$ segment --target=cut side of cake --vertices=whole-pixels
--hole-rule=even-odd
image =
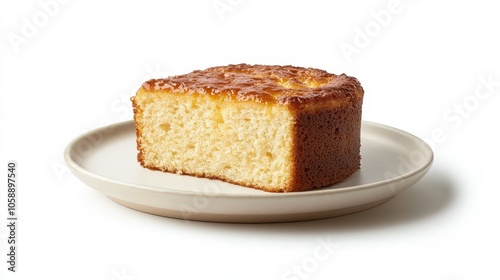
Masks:
[[[335,75],[319,69],[285,66],[236,64],[194,71],[188,74],[146,81],[132,99],[137,139],[138,161],[145,168],[214,179],[271,192],[293,192],[328,186],[346,179],[360,168],[360,143],[361,113],[364,91],[357,79],[344,75]]]

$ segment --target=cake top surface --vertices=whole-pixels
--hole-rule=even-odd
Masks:
[[[302,103],[311,100],[324,98],[340,100],[347,99],[357,99],[362,98],[363,90],[357,79],[344,74],[338,75],[332,74],[320,69],[298,67],[294,66],[260,65],[237,64],[233,65],[213,67],[202,70],[197,70],[187,74],[169,77],[164,79],[154,79],[146,82],[141,86],[148,91],[162,91],[166,90],[176,93],[192,93],[216,95],[223,95],[243,101],[249,100],[259,102],[275,102],[283,104],[292,103]]]

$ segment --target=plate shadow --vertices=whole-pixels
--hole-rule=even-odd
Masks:
[[[284,234],[289,235],[315,233],[313,234],[351,232],[377,230],[383,228],[393,227],[411,223],[416,223],[423,220],[428,219],[442,212],[452,204],[457,195],[453,182],[445,172],[439,169],[433,168],[422,179],[413,186],[399,194],[384,204],[357,213],[331,218],[311,221],[280,223],[258,224],[232,224],[201,222],[189,222],[188,224],[201,230],[205,229],[216,231],[228,231],[241,232],[245,234]]]

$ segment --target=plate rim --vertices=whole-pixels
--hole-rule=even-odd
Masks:
[[[362,120],[362,127],[365,126],[392,132],[403,136],[417,143],[426,155],[428,155],[423,163],[413,170],[395,177],[365,184],[336,188],[328,188],[316,189],[311,191],[279,193],[267,192],[263,191],[258,194],[216,193],[203,193],[203,196],[208,198],[219,197],[238,199],[247,198],[270,199],[275,199],[305,196],[316,196],[361,190],[389,184],[407,179],[429,170],[433,163],[434,159],[434,154],[430,146],[424,141],[418,137],[406,131],[387,125],[365,120]],[[187,190],[172,189],[167,187],[163,188],[138,184],[129,182],[112,179],[91,172],[84,168],[75,161],[73,159],[71,155],[76,144],[83,139],[106,129],[127,129],[128,126],[134,126],[134,120],[128,120],[119,122],[96,128],[79,135],[68,143],[64,150],[64,159],[67,165],[73,173],[78,172],[86,176],[106,182],[125,186],[140,190],[146,190],[166,194],[191,196],[196,195],[200,195],[201,193]]]

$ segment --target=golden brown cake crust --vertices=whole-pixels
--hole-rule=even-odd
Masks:
[[[221,95],[243,101],[248,101],[285,104],[299,106],[305,103],[326,100],[333,100],[338,103],[348,102],[354,99],[363,98],[359,95],[361,86],[357,79],[344,74],[336,75],[319,69],[291,66],[237,64],[233,65],[213,67],[203,70],[197,70],[187,74],[175,76],[163,79],[154,79],[146,82],[141,86],[148,91],[157,91],[168,90],[179,93]]]

